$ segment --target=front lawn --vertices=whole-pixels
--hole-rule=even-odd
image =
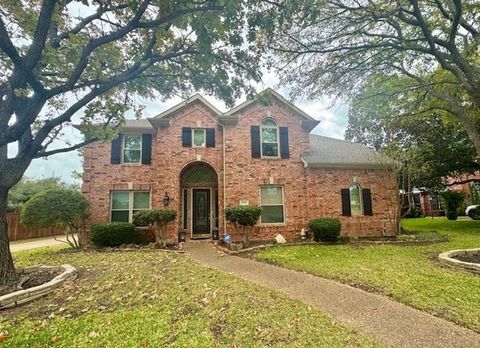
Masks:
[[[480,332],[480,276],[443,266],[436,261],[436,256],[441,252],[453,249],[480,247],[480,221],[465,219],[450,222],[444,218],[405,219],[402,226],[409,231],[431,236],[433,230],[446,237],[450,241],[435,244],[403,246],[397,245],[316,245],[269,248],[256,254],[257,259],[276,263],[286,267],[337,280],[372,291],[388,295],[398,301],[453,321]]]
[[[6,347],[166,347],[172,346],[185,347],[269,347],[273,346],[298,347],[309,347],[377,346],[372,340],[334,322],[327,316],[297,301],[291,300],[280,292],[272,291],[223,273],[203,267],[195,263],[187,256],[152,250],[125,252],[98,252],[94,251],[68,252],[54,248],[15,253],[14,256],[19,267],[38,263],[49,264],[71,263],[80,270],[78,279],[46,297],[18,308],[0,312],[0,333],[8,333],[8,338],[2,343]]]

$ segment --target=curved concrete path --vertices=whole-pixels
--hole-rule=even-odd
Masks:
[[[28,250],[38,248],[63,244],[62,240],[65,241],[65,235],[55,236],[56,240],[52,237],[44,237],[31,239],[14,241],[10,242],[10,248],[11,252],[14,252]]]
[[[374,294],[330,280],[264,263],[239,257],[226,255],[218,251],[209,243],[187,243],[187,250],[193,259],[203,265],[220,270],[273,289],[281,290],[290,296],[327,313],[336,320],[365,334],[377,340],[386,347],[480,347],[480,335],[446,320],[438,318],[426,313],[394,301],[384,296]]]

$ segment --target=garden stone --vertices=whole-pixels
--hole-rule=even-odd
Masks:
[[[279,244],[283,244],[287,243],[287,240],[280,234],[279,234],[275,236],[274,241]]]

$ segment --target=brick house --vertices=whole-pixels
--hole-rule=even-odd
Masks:
[[[260,205],[264,211],[251,239],[272,239],[278,232],[288,239],[298,238],[302,228],[306,228],[310,219],[321,217],[340,217],[343,236],[376,237],[396,234],[392,219],[396,214],[398,192],[395,177],[391,169],[379,160],[375,153],[362,145],[311,134],[311,130],[320,123],[272,90],[267,88],[257,99],[245,102],[223,114],[198,94],[153,118],[127,121],[118,137],[110,143],[95,142],[84,148],[84,170],[82,191],[92,205],[91,223],[110,221],[132,221],[133,214],[139,209],[167,207],[177,210],[177,219],[169,228],[169,237],[174,239],[180,226],[186,229],[188,238],[211,238],[212,229],[218,228],[221,234],[234,232],[224,219],[223,208],[234,205]]]

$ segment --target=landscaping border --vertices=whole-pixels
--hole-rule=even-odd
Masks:
[[[76,278],[77,274],[76,268],[68,264],[65,264],[60,266],[50,266],[38,265],[19,270],[19,274],[26,274],[41,270],[58,269],[63,269],[63,272],[48,282],[28,289],[16,291],[6,295],[0,296],[0,310],[17,306],[31,301],[47,294],[60,287],[65,281]]]
[[[462,261],[458,259],[454,258],[454,256],[459,256],[463,255],[464,256],[480,254],[480,248],[476,248],[474,249],[469,249],[453,250],[441,253],[438,257],[439,261],[454,267],[476,272],[480,273],[480,264]]]

